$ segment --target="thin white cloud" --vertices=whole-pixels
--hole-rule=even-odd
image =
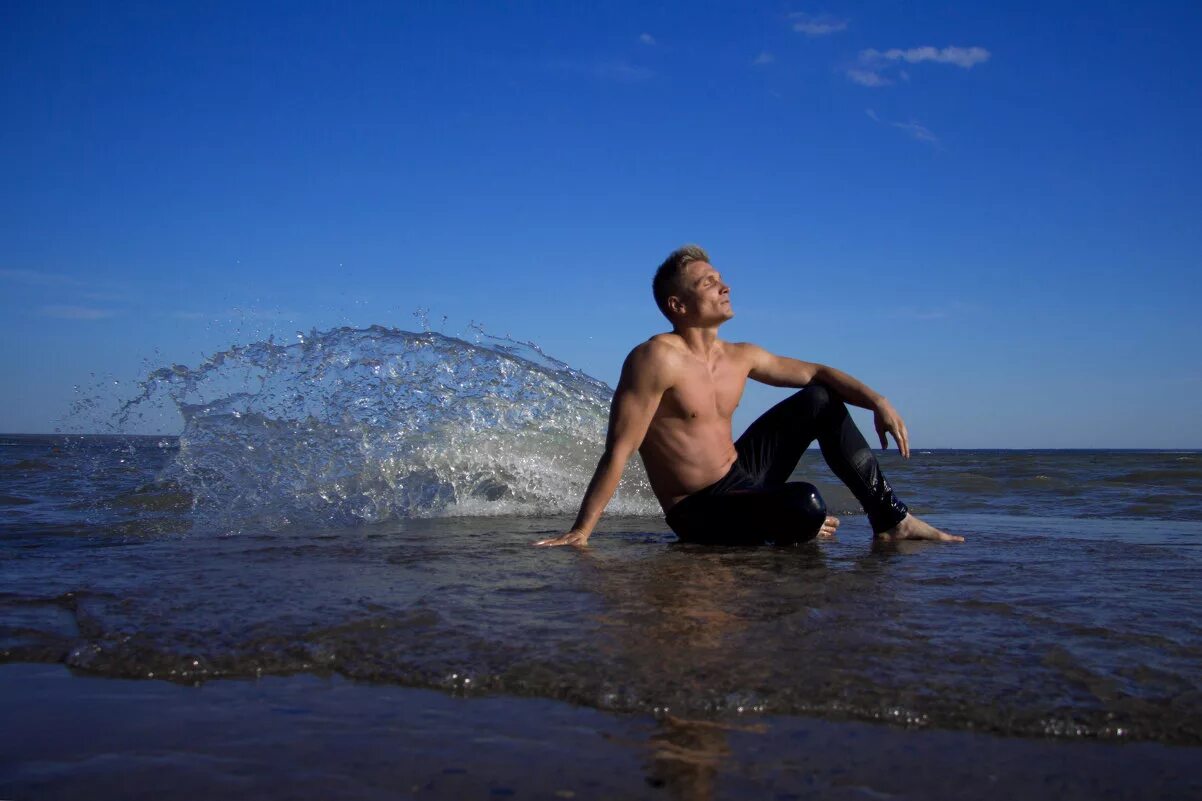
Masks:
[[[905,123],[897,122],[890,123],[890,126],[903,130],[915,140],[925,142],[937,146],[939,145],[939,139],[926,127],[914,121]]]
[[[0,279],[13,282],[33,286],[55,286],[59,287],[70,286],[76,287],[83,286],[84,282],[70,276],[22,269],[0,269]]]
[[[905,49],[896,48],[887,50],[868,49],[860,51],[857,64],[844,70],[846,77],[852,82],[869,87],[879,87],[894,84],[893,75],[903,81],[909,81],[910,73],[899,66],[903,64],[916,64],[926,62],[951,65],[966,69],[989,60],[992,54],[984,47],[963,47],[951,46],[940,49],[928,46]]]
[[[639,36],[639,40],[643,45],[653,46],[657,43],[655,39],[651,34],[647,33],[643,33]]]
[[[127,303],[132,302],[132,298],[128,294],[124,293],[108,291],[88,291],[80,293],[79,297],[87,301],[93,301],[105,303]]]
[[[861,63],[868,64],[902,61],[913,64],[927,62],[950,64],[966,69],[989,60],[991,53],[983,47],[963,47],[951,46],[940,49],[930,46],[905,49],[896,48],[884,51],[869,49],[861,51],[860,56]]]
[[[38,312],[44,316],[60,319],[83,320],[95,320],[113,317],[118,313],[114,310],[98,308],[66,305],[47,305],[39,308]]]
[[[892,81],[873,70],[853,68],[847,70],[846,75],[849,80],[860,85],[868,87],[878,87],[891,85]]]
[[[873,109],[866,109],[865,114],[875,123],[898,129],[904,132],[914,140],[927,143],[938,149],[940,145],[940,140],[929,128],[915,121],[903,122],[897,122],[882,120]]]
[[[289,310],[273,309],[269,310],[252,308],[248,309],[235,307],[226,312],[227,317],[237,317],[242,319],[275,321],[284,320],[290,321],[299,316],[297,312]]]
[[[848,26],[848,20],[837,18],[827,14],[814,15],[802,12],[797,12],[789,15],[793,30],[812,38],[825,36],[846,30]]]
[[[260,321],[286,321],[290,322],[301,316],[298,312],[287,310],[270,310],[234,307],[220,312],[208,312],[192,310],[176,310],[159,314],[178,320],[193,321],[205,320],[216,322],[245,321],[249,320]]]
[[[752,63],[755,66],[760,66],[770,64],[775,62],[775,58],[773,54],[767,51],[761,51],[757,56]]]

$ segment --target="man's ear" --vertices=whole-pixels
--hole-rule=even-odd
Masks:
[[[677,315],[683,315],[686,311],[686,307],[683,301],[678,296],[670,296],[667,301],[667,305],[670,311]]]

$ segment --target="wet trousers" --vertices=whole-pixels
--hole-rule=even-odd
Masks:
[[[812,483],[787,481],[805,450],[816,438],[827,464],[863,505],[875,534],[887,530],[901,521],[908,512],[886,480],[870,447],[852,420],[843,401],[823,384],[813,383],[773,407],[754,422],[735,444],[738,459],[725,477],[677,502],[666,514],[667,523],[682,541],[724,545],[791,544],[815,538],[827,514],[825,503]]]

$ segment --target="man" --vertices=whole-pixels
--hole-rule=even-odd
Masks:
[[[812,484],[786,481],[809,444],[817,438],[826,462],[865,507],[876,538],[887,541],[912,539],[963,541],[916,518],[894,495],[871,450],[847,413],[846,403],[872,410],[881,445],[887,447],[886,433],[892,434],[903,457],[909,458],[908,436],[904,423],[889,401],[850,375],[826,366],[775,355],[751,343],[728,343],[718,337],[718,327],[734,316],[728,288],[702,248],[690,244],[673,252],[658,269],[652,285],[657,304],[674,328],[670,333],[658,334],[634,349],[626,359],[612,403],[606,444],[571,531],[535,545],[585,545],[617,486],[628,459],[637,448],[669,525],[683,541],[713,544],[789,544],[833,535],[840,521],[826,514],[825,505]],[[748,378],[775,386],[804,388],[757,419],[735,444],[732,434],[732,417]]]

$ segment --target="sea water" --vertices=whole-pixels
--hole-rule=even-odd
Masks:
[[[836,540],[788,548],[709,548],[679,544],[664,525],[641,469],[633,462],[609,512],[585,549],[539,549],[529,542],[567,529],[600,452],[611,389],[528,345],[483,337],[475,341],[375,327],[315,332],[299,341],[233,347],[198,364],[155,369],[110,423],[119,428],[155,404],[178,408],[184,428],[178,436],[67,435],[0,437],[0,661],[57,662],[100,675],[195,682],[216,678],[306,672],[462,694],[508,694],[565,700],[599,709],[720,719],[786,714],[1041,736],[1202,744],[1202,453],[1185,451],[917,451],[909,461],[882,453],[882,468],[903,499],[934,524],[967,536],[965,544],[874,545],[861,511],[812,449],[795,474],[818,485],[844,523]]]

